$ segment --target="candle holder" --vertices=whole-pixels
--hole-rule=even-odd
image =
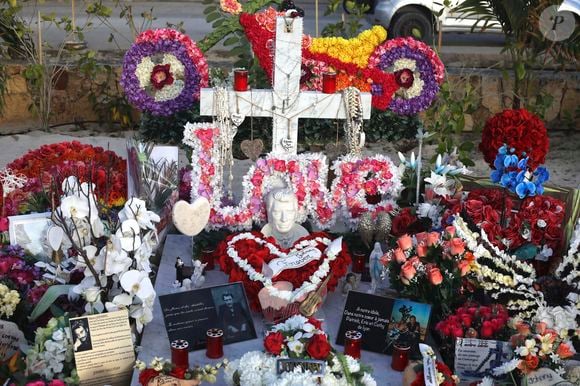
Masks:
[[[180,339],[176,339],[171,344],[171,360],[174,365],[178,368],[182,368],[187,369],[189,368],[189,344],[186,340]]]
[[[355,359],[360,359],[361,354],[361,350],[362,332],[355,330],[350,330],[345,333],[344,355],[349,355]]]
[[[324,72],[323,74],[322,85],[322,89],[323,93],[330,94],[332,94],[336,92],[336,77],[337,77],[336,73],[332,72]]]
[[[239,69],[234,69],[234,90],[237,91],[247,91],[249,87],[248,84],[248,70],[247,70],[243,68],[237,68]]]
[[[352,257],[352,272],[357,273],[363,273],[365,269],[366,257],[367,257],[365,252],[361,251],[354,251]]]
[[[409,362],[409,358],[408,355],[410,350],[410,346],[402,344],[395,344],[392,356],[392,361],[391,366],[393,370],[400,371],[404,371],[407,366]]]
[[[207,329],[206,338],[207,336],[206,345],[206,355],[208,358],[215,359],[219,358],[223,356],[223,334],[224,336],[223,329],[213,328],[208,330]]]

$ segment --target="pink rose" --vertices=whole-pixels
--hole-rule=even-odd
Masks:
[[[414,278],[416,274],[416,270],[411,261],[406,261],[401,268],[401,281],[402,281],[404,285],[406,285],[410,284],[410,280]]]
[[[394,250],[394,256],[397,263],[402,264],[406,262],[407,258],[404,252],[401,248],[398,248]]]
[[[462,239],[458,238],[453,238],[449,243],[450,251],[452,255],[458,255],[462,254],[465,250],[465,244]]]
[[[462,260],[458,262],[457,266],[460,271],[460,274],[462,277],[466,275],[469,271],[470,270],[469,263],[467,260]]]
[[[401,236],[397,241],[398,246],[403,250],[407,250],[411,248],[412,246],[412,239],[408,234],[404,234],[406,235]]]
[[[416,248],[417,254],[420,257],[425,257],[427,254],[428,248],[424,242],[419,243]]]
[[[439,285],[443,282],[443,277],[438,267],[433,267],[428,270],[427,275],[428,278],[432,285]]]
[[[435,245],[439,241],[440,235],[438,232],[429,232],[427,236],[427,246],[431,246]]]
[[[420,232],[415,235],[418,244],[419,244],[423,242],[426,242],[427,238],[427,233],[425,232]]]
[[[445,228],[446,233],[450,236],[453,237],[455,234],[456,230],[454,226],[450,225]]]

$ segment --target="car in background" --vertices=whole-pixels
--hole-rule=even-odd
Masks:
[[[464,1],[458,0],[451,1],[451,6],[444,9],[442,0],[343,0],[343,8],[348,12],[348,2],[368,5],[367,20],[370,24],[379,24],[385,27],[389,33],[389,37],[412,36],[429,43],[433,41],[433,37],[439,27],[437,15],[441,14],[440,21],[442,30],[446,32],[470,32],[478,17],[474,15],[468,17],[462,16],[458,13],[449,11]],[[502,32],[498,25],[487,27],[485,32]]]

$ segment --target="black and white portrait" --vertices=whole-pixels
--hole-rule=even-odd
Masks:
[[[90,331],[87,318],[81,318],[79,319],[74,319],[70,321],[73,343],[73,348],[75,352],[81,352],[89,350],[92,350],[92,344],[91,340]]]

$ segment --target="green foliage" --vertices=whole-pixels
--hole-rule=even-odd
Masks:
[[[75,285],[51,285],[47,290],[37,304],[29,317],[30,321],[34,321],[50,308],[54,303],[60,296],[68,294],[69,290]]]
[[[552,61],[562,66],[576,61],[580,50],[578,43],[580,32],[577,28],[569,38],[561,41],[553,41],[545,37],[538,28],[540,16],[543,10],[552,5],[558,5],[562,2],[558,0],[466,0],[453,9],[463,17],[477,19],[471,29],[478,29],[482,30],[498,24],[506,37],[503,52],[508,52],[511,57],[511,68],[513,72],[514,82],[512,108],[519,108],[523,101],[524,105],[531,103],[527,99],[533,98],[529,88],[533,74],[530,69],[539,65],[545,65],[548,61]],[[543,57],[543,63],[538,61]]]
[[[361,22],[366,12],[368,12],[370,8],[367,4],[350,0],[345,3],[345,5],[349,11],[349,14],[344,16],[343,20],[329,24],[322,30],[321,35],[326,37],[331,36],[341,36],[345,38],[351,38],[356,36],[360,31],[363,26]],[[343,1],[341,0],[330,0],[325,12],[325,16],[331,15],[337,12],[342,5]]]
[[[474,144],[469,141],[460,143],[459,140],[461,134],[465,128],[465,115],[474,113],[479,103],[479,99],[473,87],[469,81],[469,77],[461,77],[457,83],[447,80],[441,86],[439,96],[435,103],[426,111],[426,115],[425,124],[427,131],[434,134],[430,141],[436,141],[438,146],[436,154],[451,153],[457,147],[459,155],[459,159],[466,167],[475,165],[471,159],[470,154],[474,148]]]
[[[124,95],[118,82],[118,77],[114,69],[111,65],[99,63],[96,59],[96,53],[90,50],[80,55],[76,65],[79,72],[90,85],[88,92],[88,98],[97,117],[100,124],[103,124],[110,128],[118,124],[124,129],[129,129],[135,127],[136,123],[133,118],[133,110],[131,106]]]
[[[11,1],[0,0],[0,57],[16,59],[21,58],[26,58],[30,52],[35,52],[35,46],[30,29],[23,19],[18,14],[23,7]]]
[[[199,115],[199,105],[195,104],[191,110],[182,111],[168,117],[156,116],[146,112],[143,112],[139,126],[139,135],[142,140],[175,145],[180,145],[182,140],[184,127],[187,122],[211,122],[211,117],[203,117]]]

